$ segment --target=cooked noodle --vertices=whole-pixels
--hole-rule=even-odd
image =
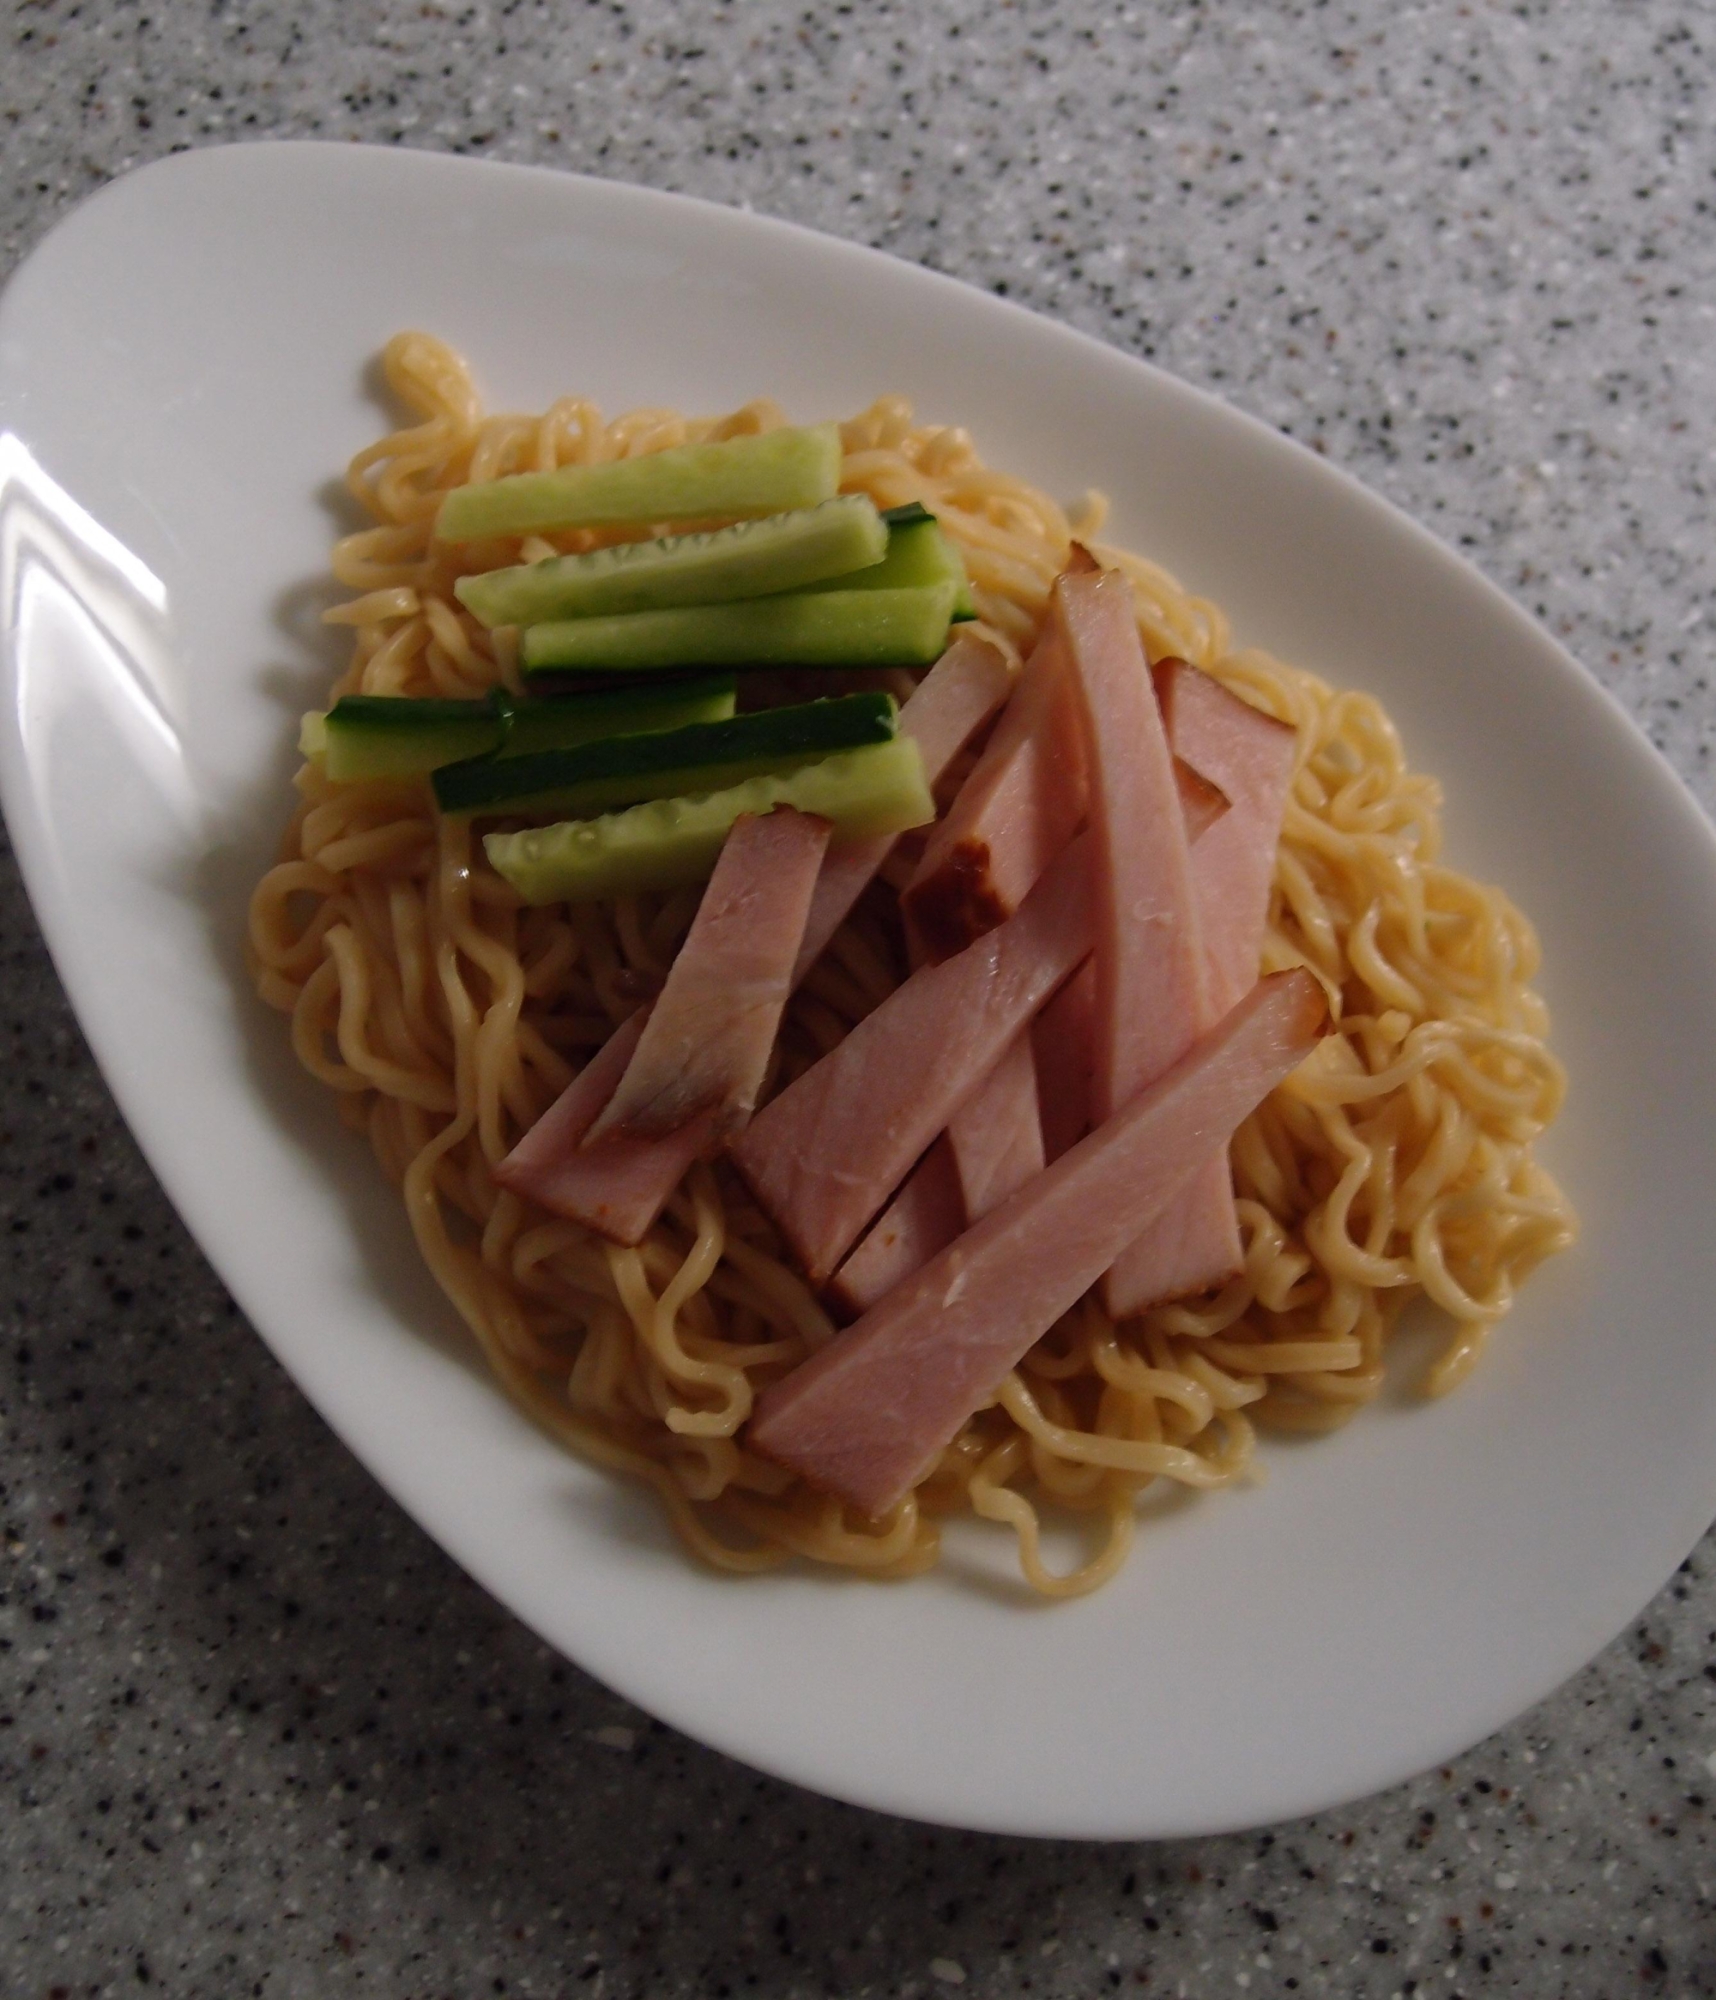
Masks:
[[[1263,966],[1309,965],[1326,987],[1338,1029],[1241,1129],[1232,1148],[1246,1267],[1220,1294],[1115,1324],[1089,1295],[1041,1340],[916,1491],[880,1521],[865,1519],[748,1451],[740,1434],[758,1391],[831,1336],[831,1322],[724,1165],[694,1166],[643,1244],[621,1249],[496,1187],[490,1170],[664,974],[697,906],[697,890],[586,907],[525,908],[484,862],[467,822],[435,815],[426,783],[333,784],[307,764],[280,859],[253,896],[250,937],[261,995],[291,1016],[294,1047],[401,1186],[421,1252],[511,1394],[575,1451],[653,1486],[688,1545],[722,1569],[762,1570],[795,1555],[889,1577],[920,1572],[938,1559],[938,1519],[966,1509],[1011,1527],[1028,1583],[1057,1597],[1089,1590],[1115,1573],[1132,1541],[1138,1491],[1160,1477],[1196,1488],[1231,1484],[1252,1466],[1257,1423],[1328,1430],[1379,1393],[1386,1337],[1405,1303],[1423,1293],[1453,1326],[1426,1386],[1438,1394],[1464,1379],[1527,1272],[1573,1237],[1572,1210],[1531,1152],[1564,1092],[1531,981],[1539,959],[1533,930],[1503,895],[1439,864],[1439,787],[1409,770],[1383,709],[1254,651],[1230,652],[1223,614],[1138,555],[1097,547],[1132,578],[1147,652],[1183,656],[1298,731],[1298,764],[1278,861]],[[456,483],[766,430],[784,418],[763,400],[714,421],[643,409],[607,423],[589,402],[567,397],[539,417],[486,417],[462,359],[415,332],[387,346],[386,379],[419,420],[358,454],[347,483],[375,524],[337,544],[332,571],[355,596],[327,615],[354,630],[353,660],[334,692],[469,696],[518,679],[515,659],[451,595],[463,552],[430,540],[439,499]],[[985,629],[1016,656],[1035,636],[1071,533],[1099,535],[1103,504],[1092,496],[1072,521],[1041,492],[983,465],[963,429],[915,426],[906,402],[887,396],[844,426],[844,485],[886,507],[921,498],[962,548]],[[883,887],[864,899],[788,1011],[771,1089],[837,1042],[903,975],[894,899]],[[1088,1522],[1091,1553],[1068,1574],[1044,1562],[1041,1521],[1070,1514]],[[508,561],[596,546],[615,537],[583,531],[511,542]]]

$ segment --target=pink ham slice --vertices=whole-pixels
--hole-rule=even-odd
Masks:
[[[995,731],[950,809],[934,829],[902,901],[903,912],[931,958],[946,958],[1014,914],[1047,866],[1075,834],[1085,811],[1084,753],[1077,712],[1071,699],[1060,632],[1051,622],[1026,662]]]
[[[1228,798],[1232,809],[1193,852],[1192,870],[1213,1000],[1217,1006],[1231,1005],[1257,976],[1276,855],[1296,757],[1296,734],[1291,726],[1266,715],[1184,660],[1160,661],[1152,673],[1170,740],[1179,754]]]
[[[763,815],[742,815],[734,824],[629,1064],[614,1094],[580,1143],[589,1152],[613,1138],[664,1139],[707,1110],[717,1139],[747,1123],[756,1102],[784,1008],[813,893],[832,831],[829,821],[782,807]]]
[[[1013,914],[1048,865],[1074,835],[1086,815],[1088,790],[1083,730],[1058,623],[1051,620],[1024,668],[999,725],[946,816],[935,826],[902,897],[903,912],[918,944],[931,960],[949,956]],[[1218,782],[1177,759],[1175,773],[1189,840],[1195,840],[1228,809]]]
[[[952,1118],[946,1134],[956,1178],[950,1179],[943,1149],[933,1147],[830,1283],[830,1301],[849,1315],[864,1309],[1008,1195],[1075,1143],[1089,1128],[1093,975],[1089,961],[1034,1020],[1029,1037],[1016,1040],[990,1077]],[[1175,773],[1189,840],[1195,840],[1228,810],[1220,788],[1177,759]]]
[[[1031,1029],[1045,1158],[1051,1164],[1089,1131],[1094,1017],[1094,967],[1088,959],[1034,1020]]]
[[[957,1168],[945,1136],[934,1143],[876,1223],[843,1264],[826,1289],[829,1302],[846,1318],[856,1318],[953,1241],[967,1225]]]
[[[1130,585],[1119,572],[1060,576],[1053,595],[1087,726],[1092,795],[1090,843],[1093,887],[1095,1018],[1092,1115],[1099,1123],[1179,1057],[1206,1023],[1207,991],[1187,843],[1170,750],[1140,642]]]
[[[1321,989],[1309,974],[1297,969],[1262,981],[1173,1067],[1098,1129],[892,1291],[818,1354],[763,1393],[747,1434],[752,1448],[869,1514],[881,1514],[907,1493],[1034,1343],[1107,1269],[1145,1218],[1158,1213],[1273,1086],[1310,1052],[1326,1018]]]
[[[760,1112],[730,1148],[731,1157],[815,1284],[824,1284],[867,1223],[1047,999],[1090,951],[1091,924],[1087,843],[1081,838],[1065,849],[1014,917],[954,957],[917,970],[838,1045]]]
[[[1242,1270],[1244,1258],[1228,1154],[1226,1147],[1204,1162],[1177,1200],[1117,1259],[1104,1284],[1104,1304],[1115,1319],[1217,1289]]]
[[[1029,1029],[1014,1038],[989,1076],[955,1113],[948,1124],[947,1137],[959,1178],[965,1220],[975,1222],[1042,1170],[1045,1163],[1042,1128]]]
[[[900,730],[918,743],[927,783],[933,787],[956,755],[1008,698],[1013,676],[998,648],[969,634],[956,638],[903,705],[899,719]],[[842,843],[829,851],[816,886],[794,974],[794,987],[804,978],[891,852],[898,837],[890,835]]]
[[[1254,708],[1184,661],[1164,659],[1152,671],[1170,741],[1178,753],[1221,787],[1232,808],[1193,849],[1191,861],[1211,1002],[1216,1009],[1229,1008],[1257,977],[1277,846],[1295,760],[1294,729]],[[1186,1192],[1118,1260],[1105,1285],[1110,1309],[1120,1315],[1215,1288],[1241,1269],[1242,1253],[1233,1201],[1230,1166],[1225,1151],[1210,1161]]]
[[[506,1158],[493,1169],[496,1181],[553,1213],[583,1223],[615,1241],[634,1245],[646,1235],[671,1191],[710,1142],[713,1119],[708,1113],[665,1141],[613,1140],[594,1153],[581,1150],[581,1141],[620,1082],[644,1032],[649,1009],[643,1007],[622,1024]]]
[[[1229,801],[1221,788],[1177,755],[1173,759],[1173,771],[1187,842],[1194,844],[1227,813]]]
[[[1035,1074],[1028,1032],[1014,1039],[991,1074],[951,1119],[946,1134],[931,1147],[894,1199],[836,1273],[827,1290],[831,1302],[850,1318],[863,1311],[957,1237],[970,1221],[976,1221],[1043,1169],[1044,1153]]]
[[[1097,1125],[1177,1061],[1212,1019],[1187,844],[1167,738],[1140,642],[1130,584],[1119,572],[1063,574],[1054,587],[1054,613],[1064,626],[1068,656],[1085,721],[1090,772],[1094,995],[1091,1117]]]

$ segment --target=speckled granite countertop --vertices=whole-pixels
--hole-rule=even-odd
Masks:
[[[1707,1543],[1633,1629],[1555,1698],[1450,1767],[1353,1809],[1251,1836],[1129,1849],[942,1834],[805,1797],[675,1737],[547,1653],[428,1546],[323,1429],[236,1314],[137,1157],[72,1024],[7,855],[0,869],[4,979],[0,1213],[7,1258],[0,1343],[0,1987],[7,1995],[645,1995],[1225,1995],[1716,1994],[1716,1562]],[[14,0],[0,30],[0,276],[90,189],[172,148],[272,134],[400,143],[559,165],[751,205],[928,262],[1149,356],[1326,451],[1456,544],[1570,643],[1713,806],[1711,636],[1716,627],[1716,13],[1670,0],[1499,5],[803,5],[336,0]]]

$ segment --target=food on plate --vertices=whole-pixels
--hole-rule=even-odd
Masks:
[[[1015,915],[964,950],[937,963],[921,965],[857,1022],[835,1048],[780,1090],[730,1145],[729,1156],[813,1283],[825,1283],[864,1228],[1040,1009],[1093,951],[1089,836],[1082,833],[1057,857]]]
[[[560,750],[476,756],[434,770],[430,781],[441,813],[522,816],[565,823],[588,821],[616,807],[740,787],[753,778],[785,777],[847,749],[891,743],[898,734],[898,706],[890,695],[878,692],[849,694],[764,709],[711,722],[625,733]]]
[[[1051,1596],[1092,1589],[1124,1561],[1147,1484],[1230,1485],[1253,1466],[1258,1425],[1331,1429],[1376,1395],[1400,1310],[1423,1297],[1450,1323],[1430,1390],[1462,1380],[1527,1272],[1573,1237],[1574,1216],[1532,1150],[1561,1103],[1529,925],[1502,895],[1442,865],[1436,784],[1411,772],[1378,704],[1230,643],[1222,614],[1144,559],[1104,544],[1099,499],[1073,515],[890,396],[846,423],[794,427],[767,401],[709,420],[648,408],[611,421],[574,396],[533,417],[487,416],[463,360],[426,334],[402,334],[385,351],[386,378],[413,420],[357,454],[349,485],[373,522],[334,550],[354,656],[326,706],[304,721],[298,812],[251,905],[251,949],[262,997],[291,1015],[294,1047],[398,1182],[422,1253],[513,1396],[576,1451],[652,1486],[690,1547],[730,1571],[802,1558],[897,1577],[935,1563],[944,1523],[966,1514],[1010,1527],[1027,1582]]]
[[[901,734],[861,748],[828,754],[808,762],[738,780],[714,791],[673,794],[588,819],[563,820],[485,835],[482,847],[489,863],[527,905],[599,901],[626,894],[696,885],[708,877],[725,840],[739,818],[785,807],[823,817],[840,833],[842,844],[889,836],[932,819],[934,809],[916,743]],[[685,769],[684,782],[696,781]]]
[[[897,1284],[917,1271],[963,1232],[970,1210],[948,1133],[943,1133],[930,1146],[884,1211],[829,1281],[824,1294],[837,1313],[855,1320]]]
[[[809,508],[741,521],[717,530],[645,539],[461,576],[453,584],[456,597],[485,627],[524,626],[599,614],[619,614],[683,605],[698,606],[788,591],[879,565],[889,552],[890,528],[866,496],[834,496]]]
[[[669,1138],[706,1111],[713,1111],[715,1138],[744,1128],[754,1110],[787,1000],[811,901],[829,844],[830,822],[783,807],[762,816],[742,816],[724,844],[692,922],[651,1008],[636,1050],[613,1095],[583,1138],[585,1148],[597,1148],[604,1137]]]
[[[950,1446],[974,1410],[998,1392],[1005,1403],[1009,1376],[1036,1339],[1090,1292],[1129,1242],[1197,1172],[1208,1140],[1220,1142],[1313,1047],[1327,1017],[1321,989],[1308,971],[1298,968],[1265,976],[1235,1009],[1109,1119],[879,1300],[845,1334],[763,1392],[749,1433],[755,1448],[874,1517],[896,1507]]]
[[[836,495],[843,451],[837,426],[826,423],[799,430],[779,424],[737,432],[729,436],[660,444],[650,451],[627,451],[525,467],[480,463],[470,476],[436,495],[432,514],[435,539],[445,543],[488,541],[545,530],[712,517],[755,518],[812,508]],[[586,551],[556,551],[520,550],[526,562]]]

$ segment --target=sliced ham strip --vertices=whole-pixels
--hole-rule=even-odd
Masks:
[[[1094,1013],[1094,967],[1088,959],[1034,1020],[1031,1031],[1045,1158],[1051,1164],[1089,1131]]]
[[[1229,811],[1229,801],[1223,789],[1176,753],[1171,762],[1188,844],[1194,844]]]
[[[1098,1125],[1177,1060],[1213,1019],[1185,830],[1173,774],[1172,754],[1140,641],[1130,584],[1119,572],[1060,576],[1054,591],[1054,615],[1064,624],[1068,659],[1084,717],[1090,773],[1094,938],[1094,999],[1091,1117]],[[1207,1218],[1216,1238],[1211,1254],[1238,1253],[1238,1238],[1230,1191],[1224,1208]],[[1116,1313],[1123,1288],[1113,1277],[1104,1283],[1104,1304]]]
[[[1032,1023],[1032,1039],[1045,1158],[1052,1163],[1090,1130],[1095,992],[1095,966],[1089,961],[1065,984]],[[1176,757],[1175,774],[1185,818],[1188,839],[1194,843],[1194,887],[1197,879],[1197,849],[1203,834],[1228,811],[1226,796]]]
[[[1085,818],[1088,791],[1083,731],[1058,626],[1052,619],[1025,667],[994,735],[950,809],[930,834],[920,861],[902,896],[902,907],[912,933],[930,959],[949,956],[1011,915]],[[1218,781],[1176,758],[1174,769],[1189,841],[1198,839],[1228,808]]]
[[[1030,1019],[1090,951],[1091,926],[1087,843],[1081,838],[1064,851],[1014,917],[954,957],[917,970],[833,1049],[762,1110],[730,1147],[731,1157],[815,1284],[824,1284],[869,1221]]]
[[[1013,679],[1002,653],[990,643],[969,634],[956,638],[901,707],[899,729],[918,743],[927,782],[932,788],[953,759],[1007,698]],[[886,859],[900,836],[889,835],[840,843],[829,850],[817,882],[792,978],[795,987],[802,981]]]
[[[1053,596],[1085,722],[1090,766],[1095,999],[1092,1114],[1097,1124],[1169,1067],[1208,1024],[1208,997],[1187,842],[1167,738],[1140,642],[1130,584],[1120,572],[1060,576]]]
[[[1219,1288],[1243,1270],[1244,1255],[1235,1202],[1230,1159],[1226,1147],[1206,1161],[1174,1202],[1119,1257],[1104,1282],[1104,1302],[1112,1316],[1118,1318]]]
[[[520,1175],[539,1173],[569,1145],[578,1145],[618,1085],[637,1048],[652,1007],[653,1001],[637,1009],[611,1033],[608,1039],[494,1171],[496,1178],[519,1193],[533,1194],[531,1187],[518,1184]]]
[[[748,1115],[768,1060],[808,904],[828,840],[828,822],[784,810],[736,822],[661,996],[626,1021],[494,1171],[499,1184],[621,1243],[639,1243],[694,1160],[715,1146],[727,1121]]]
[[[952,1116],[946,1133],[928,1151],[893,1200],[829,1282],[828,1298],[847,1318],[856,1317],[920,1267],[980,1217],[1042,1170],[1045,1154],[1029,1031],[1015,1037],[990,1075]]]
[[[827,1289],[828,1300],[846,1319],[856,1318],[955,1239],[966,1227],[966,1214],[953,1155],[945,1137],[934,1143],[884,1212],[834,1276]]]
[[[710,1141],[713,1119],[707,1114],[664,1141],[613,1140],[595,1152],[582,1151],[580,1142],[620,1082],[642,1037],[650,1009],[639,1009],[610,1036],[609,1040],[494,1171],[495,1181],[555,1214],[580,1222],[617,1242],[634,1244],[642,1240],[680,1179]]]
[[[1174,750],[1227,797],[1231,809],[1194,851],[1192,869],[1213,1003],[1230,1006],[1257,976],[1277,849],[1295,762],[1297,736],[1291,726],[1265,714],[1183,660],[1163,660],[1153,671],[1159,702]]]
[[[932,959],[948,957],[1014,914],[1046,867],[1076,833],[1085,811],[1084,753],[1077,712],[1070,698],[1061,633],[1051,622],[1026,662],[993,734],[949,810],[932,831],[915,874],[901,897],[904,914]]]
[[[906,1494],[1030,1348],[1108,1267],[1144,1218],[1160,1212],[1196,1169],[1313,1046],[1326,1018],[1322,992],[1310,974],[1298,969],[1262,981],[1172,1068],[1100,1127],[876,1304],[829,1345],[763,1394],[746,1436],[754,1449],[869,1514],[881,1514]]]
[[[1221,787],[1231,808],[1192,852],[1191,865],[1212,1006],[1221,1010],[1232,1005],[1257,977],[1275,858],[1295,760],[1296,738],[1292,727],[1264,714],[1182,660],[1163,660],[1153,670],[1158,699],[1173,748]],[[1243,1260],[1226,1151],[1211,1160],[1179,1200],[1118,1259],[1105,1284],[1110,1309],[1120,1315],[1213,1289],[1240,1271]]]
[[[704,1111],[711,1111],[717,1138],[746,1124],[756,1102],[790,987],[810,903],[832,830],[828,820],[780,807],[764,815],[743,815],[734,823],[624,1077],[580,1144],[588,1152],[614,1138],[659,1139],[677,1132]]]
[[[991,1073],[952,1116],[946,1134],[958,1174],[965,1219],[974,1223],[1041,1171],[1045,1163],[1043,1137],[1029,1028],[1014,1038]]]

